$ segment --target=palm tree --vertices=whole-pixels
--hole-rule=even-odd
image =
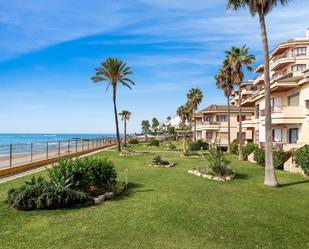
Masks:
[[[272,133],[271,110],[270,80],[269,63],[269,51],[267,34],[265,20],[266,15],[275,7],[278,5],[285,5],[290,1],[288,0],[228,0],[228,4],[227,8],[230,9],[232,6],[235,11],[243,7],[248,7],[250,12],[253,17],[258,13],[259,19],[261,36],[262,40],[264,55],[264,66],[265,98],[265,151],[266,149],[265,158],[265,174],[264,185],[274,187],[278,186],[278,183],[273,163],[272,150]]]
[[[188,105],[192,111],[192,112],[194,119],[194,133],[193,138],[194,136],[194,140],[196,143],[196,126],[195,111],[197,110],[198,106],[201,102],[203,99],[203,95],[202,91],[198,88],[193,88],[188,92],[187,97],[188,101]]]
[[[231,72],[231,68],[228,62],[228,60],[225,60],[223,64],[223,66],[215,77],[216,83],[217,88],[221,89],[224,91],[224,95],[227,99],[228,113],[228,153],[230,153],[231,134],[230,131],[230,97],[234,88],[234,84],[232,78]]]
[[[189,112],[187,107],[184,105],[183,105],[179,107],[176,112],[179,117],[180,117],[181,121],[181,123],[180,123],[183,133],[183,152],[186,152],[186,142],[185,129],[185,125],[187,120],[189,116]]]
[[[152,128],[155,134],[156,135],[157,135],[157,131],[159,126],[159,122],[157,118],[153,118],[152,121]]]
[[[108,84],[106,90],[112,85],[113,92],[112,97],[113,95],[113,101],[115,121],[116,129],[117,143],[118,151],[122,151],[121,150],[118,119],[116,101],[117,85],[120,84],[131,89],[131,85],[136,84],[127,77],[132,74],[132,70],[126,63],[121,60],[114,58],[109,57],[101,63],[99,67],[95,68],[96,74],[91,79],[94,83],[98,83],[105,80]]]
[[[120,112],[119,115],[121,116],[124,126],[124,146],[126,146],[127,134],[127,121],[129,121],[130,117],[132,114],[131,112],[127,110],[124,110]]]
[[[241,82],[242,84],[244,78],[243,67],[246,67],[248,71],[253,71],[253,69],[251,65],[253,64],[255,60],[255,56],[253,55],[248,55],[249,50],[250,49],[245,46],[241,47],[243,48],[232,47],[231,51],[226,52],[228,64],[231,66],[231,70],[232,76],[234,82],[237,86],[238,88],[239,104],[239,160],[243,160],[243,153],[242,149],[243,147],[242,126],[242,120],[241,99]]]

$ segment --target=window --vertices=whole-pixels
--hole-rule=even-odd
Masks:
[[[289,129],[288,134],[288,140],[289,144],[296,144],[298,139],[298,132],[299,134],[298,128],[291,128],[293,129]]]
[[[206,132],[206,138],[207,140],[211,140],[212,138],[212,132]]]
[[[272,132],[272,138],[273,140],[271,141],[276,142],[282,142],[282,130],[277,128],[275,129],[273,129]]]
[[[216,121],[219,122],[227,122],[228,120],[228,119],[227,115],[217,115],[216,117]]]
[[[306,70],[306,64],[296,64],[295,66],[294,64],[291,68],[292,72],[302,72]]]
[[[245,121],[246,119],[246,115],[242,115],[241,117],[241,121]],[[238,114],[237,116],[237,122],[239,122],[240,121],[239,116]]]
[[[259,105],[256,105],[255,108],[255,117],[258,118],[259,118],[259,113],[260,115],[259,110]]]
[[[299,106],[299,93],[292,95],[288,97],[288,106]]]
[[[302,56],[306,55],[306,49],[307,51],[306,47],[299,47],[294,49],[293,50],[293,55],[296,56]]]
[[[309,99],[307,100],[305,100],[305,106],[308,110],[309,108]]]

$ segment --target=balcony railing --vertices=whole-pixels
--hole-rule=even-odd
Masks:
[[[201,125],[218,125],[221,123],[217,121],[205,121],[201,123],[203,124]]]
[[[271,106],[271,112],[275,114],[276,113],[284,113],[287,117],[290,116],[294,116],[300,113],[301,111],[301,106],[291,106],[281,105]],[[264,109],[262,110],[260,110],[260,116],[264,117],[265,116],[266,110]]]

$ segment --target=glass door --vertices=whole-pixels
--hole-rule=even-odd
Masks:
[[[289,129],[289,144],[296,144],[298,140],[298,128],[292,128],[294,129]]]

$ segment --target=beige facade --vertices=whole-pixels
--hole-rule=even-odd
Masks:
[[[212,144],[216,144],[225,148],[228,144],[228,109],[226,105],[212,105],[199,112],[195,115],[196,123],[196,136],[197,138]],[[232,141],[238,137],[238,107],[234,106],[231,106],[230,114],[231,140]],[[254,116],[254,108],[243,108],[242,115],[242,120],[251,120]],[[244,128],[242,131],[244,139],[249,140],[253,140],[253,134],[251,129]]]
[[[274,145],[282,147],[286,150],[297,148],[309,143],[309,37],[301,39],[292,39],[277,46],[270,54],[271,95],[272,101],[272,128]],[[255,72],[259,74],[253,81],[254,91],[250,97],[242,98],[242,106],[254,108],[254,117],[250,120],[244,121],[243,126],[247,129],[253,130],[254,138],[254,142],[262,145],[265,141],[265,105],[263,65],[260,65]],[[230,103],[237,104],[237,100],[233,99]]]

